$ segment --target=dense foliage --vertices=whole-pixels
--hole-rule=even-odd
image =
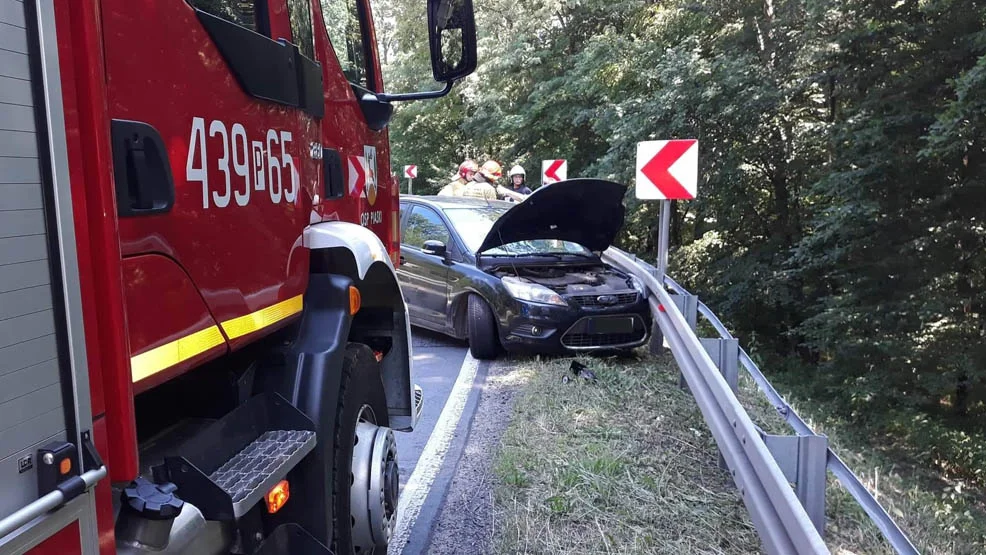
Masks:
[[[475,0],[480,34],[480,70],[442,101],[402,104],[391,126],[395,167],[415,162],[422,170],[414,192],[437,191],[463,157],[494,157],[506,166],[521,162],[536,178],[542,158],[569,159],[569,175],[604,177],[632,184],[636,141],[657,138],[698,138],[701,144],[700,199],[674,207],[672,274],[701,295],[769,366],[779,380],[800,385],[801,394],[829,402],[849,418],[920,447],[924,459],[984,482],[986,453],[980,446],[986,394],[986,345],[983,326],[986,292],[986,4],[972,0],[657,0]],[[389,46],[388,90],[432,88],[421,0],[391,0],[385,7],[393,24],[383,35]],[[640,254],[654,253],[657,206],[636,202],[630,193],[623,246]]]

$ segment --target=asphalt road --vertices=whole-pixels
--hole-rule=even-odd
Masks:
[[[424,397],[424,406],[416,429],[410,433],[396,433],[401,474],[400,481],[402,490],[407,483],[437,422],[463,364],[467,349],[466,344],[443,335],[418,328],[412,328],[412,345],[413,355],[412,380],[423,389]]]
[[[472,416],[475,412],[488,363],[481,363],[469,356],[467,344],[426,330],[412,327],[412,343],[413,355],[412,378],[424,391],[424,404],[418,424],[412,433],[396,433],[400,470],[401,496],[397,527],[388,552],[392,555],[414,555],[426,552],[432,528],[444,504],[446,493],[462,454]]]

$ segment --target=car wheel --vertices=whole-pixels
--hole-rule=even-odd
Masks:
[[[493,312],[487,303],[479,295],[471,295],[468,299],[468,336],[471,355],[478,359],[493,359],[498,355],[499,347],[497,324]]]

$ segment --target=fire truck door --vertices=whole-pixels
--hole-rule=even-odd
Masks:
[[[365,0],[320,0],[314,4],[317,9],[314,28],[316,52],[324,68],[327,111],[322,130],[324,147],[341,151],[347,186],[343,192],[343,212],[349,219],[371,229],[387,245],[396,249],[397,208],[395,203],[396,181],[391,171],[388,131],[377,121],[373,121],[373,113],[364,113],[359,101],[363,94],[382,91],[382,79],[374,36],[370,6]]]
[[[292,0],[175,0],[163,2],[104,0],[101,5],[110,111],[114,128],[114,152],[124,160],[116,166],[121,245],[124,257],[155,253],[180,266],[201,295],[211,316],[236,348],[276,320],[299,313],[308,273],[308,256],[301,243],[301,234],[311,218],[312,197],[319,186],[321,162],[314,159],[312,145],[319,142],[320,119],[324,111],[321,89],[321,69],[313,59],[310,5]],[[157,329],[146,345],[131,345],[135,353],[197,330],[194,316],[183,322],[163,323],[158,314],[127,310],[132,338]],[[161,273],[135,270],[127,280],[154,280]],[[130,281],[124,286],[132,290],[147,285]],[[139,122],[132,135],[126,122]],[[138,146],[126,142],[133,135]],[[240,326],[245,317],[251,327]]]

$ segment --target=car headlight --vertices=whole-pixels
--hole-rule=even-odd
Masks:
[[[552,290],[544,286],[524,281],[515,277],[507,276],[500,279],[512,297],[519,300],[523,300],[538,303],[566,306],[569,304],[562,297]]]
[[[630,278],[633,288],[642,295],[647,296],[647,290],[643,283],[636,277],[631,275]]]

